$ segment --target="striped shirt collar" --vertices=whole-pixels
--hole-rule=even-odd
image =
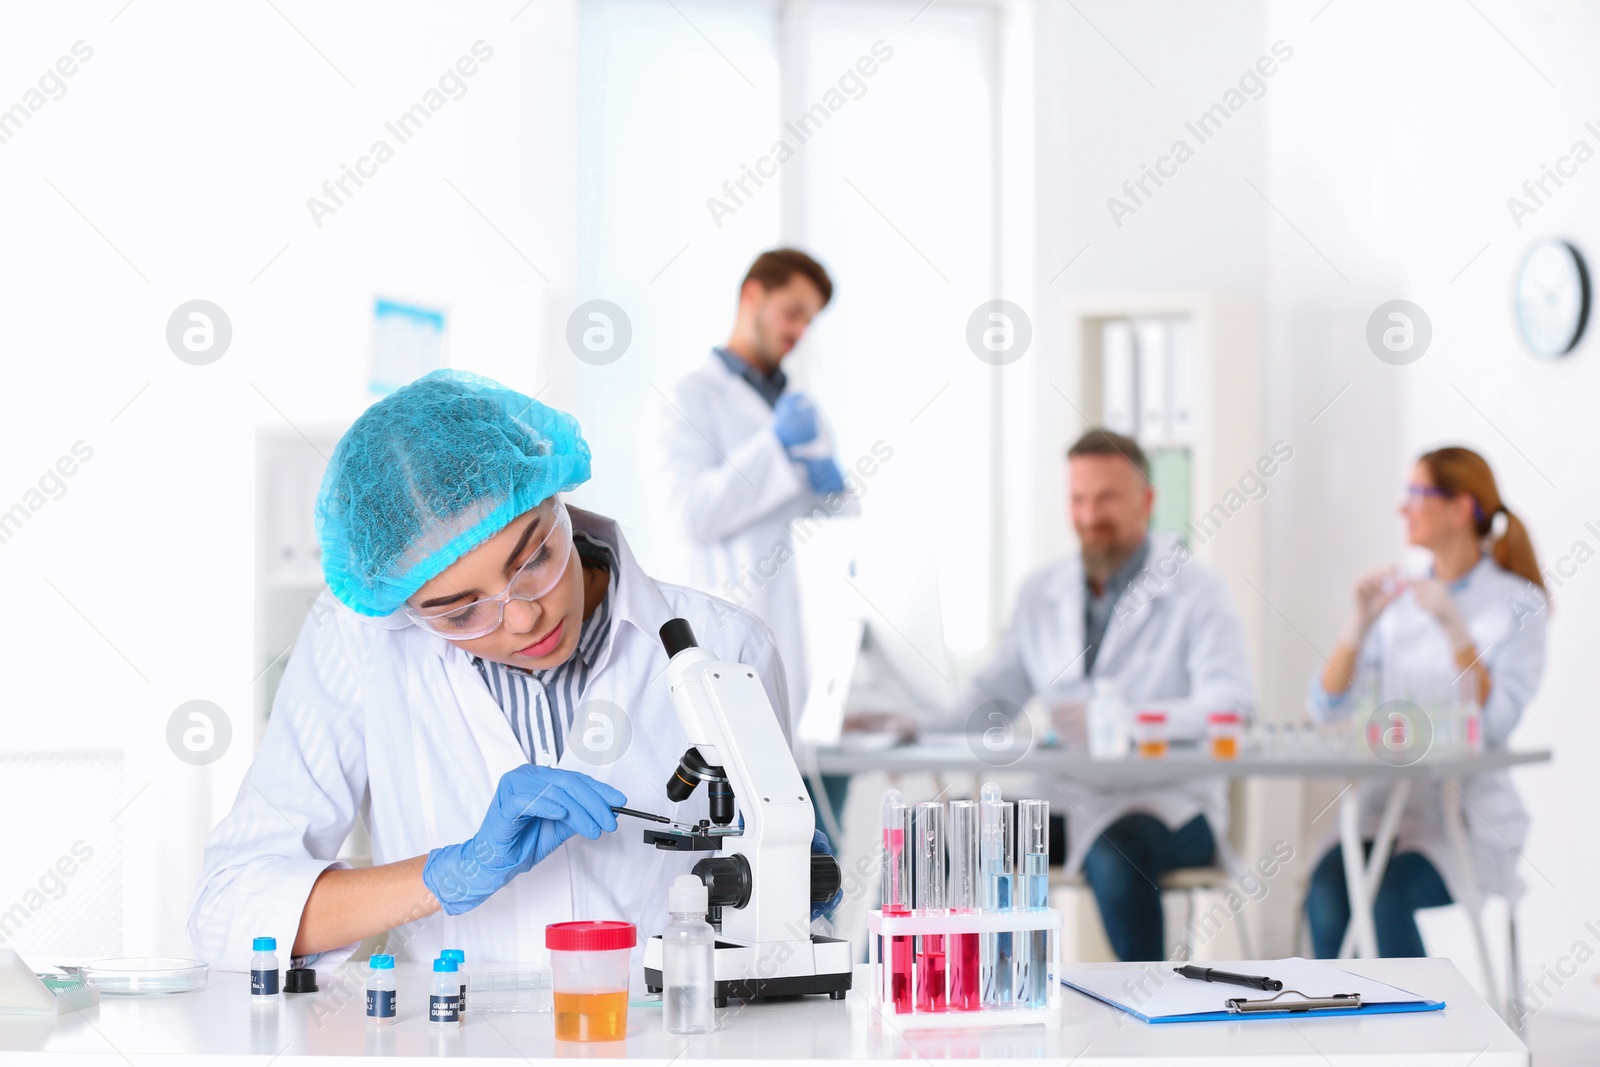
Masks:
[[[501,710],[527,759],[542,766],[559,764],[569,745],[580,703],[606,647],[619,581],[618,557],[604,541],[585,530],[575,530],[574,541],[583,564],[603,566],[609,571],[608,588],[599,603],[582,624],[576,649],[566,660],[547,669],[532,670],[474,656],[470,660]]]
[[[593,668],[599,659],[609,634],[612,607],[616,599],[619,576],[614,550],[588,531],[574,531],[574,541],[583,564],[603,567],[608,573],[607,588],[600,602],[582,625],[575,655],[583,660],[586,667]]]

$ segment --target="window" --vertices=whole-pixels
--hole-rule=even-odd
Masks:
[[[836,432],[840,465],[848,467],[881,441],[895,452],[866,483],[863,526],[885,537],[933,536],[946,637],[956,655],[977,653],[991,641],[997,614],[999,368],[978,358],[967,343],[967,320],[983,301],[1024,291],[1002,292],[1000,86],[1002,5],[820,2],[755,4],[589,0],[580,11],[578,301],[600,297],[620,304],[632,319],[634,349],[615,365],[577,369],[577,408],[607,475],[589,500],[621,521],[646,565],[674,578],[649,525],[635,468],[636,411],[659,388],[697,364],[728,336],[742,272],[758,251],[784,242],[804,247],[826,263],[836,282],[835,299],[786,366],[796,387],[815,395]]]

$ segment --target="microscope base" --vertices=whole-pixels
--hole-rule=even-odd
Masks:
[[[848,940],[811,935],[812,959],[798,968],[799,958],[791,959],[782,969],[790,973],[767,976],[752,975],[755,952],[750,946],[718,938],[714,958],[715,987],[714,1005],[725,1008],[731,998],[748,999],[824,994],[835,1000],[843,1000],[851,987],[850,947]],[[659,993],[663,986],[661,966],[662,938],[655,935],[645,945],[644,964],[645,985],[649,992]]]

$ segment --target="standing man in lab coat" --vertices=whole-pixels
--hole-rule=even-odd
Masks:
[[[805,394],[789,389],[782,364],[832,297],[832,282],[824,268],[804,251],[782,248],[759,254],[740,285],[736,320],[726,343],[713,349],[704,363],[670,388],[648,414],[651,423],[643,437],[642,469],[646,472],[653,516],[686,543],[688,574],[672,576],[749,609],[768,625],[776,637],[788,685],[791,726],[796,725],[805,703],[807,679],[799,588],[790,525],[794,519],[836,515],[855,508],[817,408]]]
[[[959,706],[965,714],[998,699],[1019,708],[1036,695],[1050,708],[1057,732],[1068,747],[1085,746],[1088,700],[1099,682],[1110,682],[1130,710],[1165,710],[1172,740],[1201,739],[1211,710],[1253,711],[1254,689],[1243,633],[1220,574],[1192,558],[1183,544],[1147,533],[1154,502],[1147,459],[1136,442],[1121,434],[1091,428],[1067,452],[1069,513],[1081,550],[1047,565],[1026,580],[995,659],[975,677]],[[1109,941],[1120,960],[1152,961],[1166,957],[1159,881],[1169,869],[1212,865],[1229,826],[1223,780],[1196,780],[1159,788],[1099,788],[1066,779],[1040,783],[1041,792],[1066,819],[1052,821],[1052,860],[1082,871],[1096,899]]]

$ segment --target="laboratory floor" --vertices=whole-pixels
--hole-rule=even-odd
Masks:
[[[1541,1013],[1529,1019],[1525,1040],[1529,1047],[1532,1063],[1540,1067],[1591,1067],[1600,1062],[1600,1021],[1548,1013]]]

